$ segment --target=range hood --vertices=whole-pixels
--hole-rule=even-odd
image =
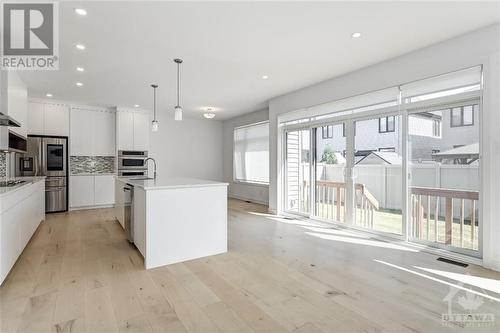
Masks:
[[[0,112],[0,126],[1,126],[20,127],[20,123],[11,117],[8,116]]]

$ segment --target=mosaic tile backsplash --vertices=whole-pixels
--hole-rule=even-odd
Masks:
[[[6,176],[7,164],[6,158],[6,154],[2,152],[0,152],[0,177],[4,177]]]
[[[70,172],[72,175],[83,174],[107,174],[115,172],[115,157],[111,156],[70,156]]]

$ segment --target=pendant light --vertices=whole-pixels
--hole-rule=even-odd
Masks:
[[[180,64],[184,61],[181,59],[174,59],[174,61],[177,65],[177,104],[174,109],[174,119],[177,121],[181,121],[182,119],[182,114],[183,110],[179,102],[180,89],[179,78],[179,70]]]
[[[156,90],[158,87],[158,85],[156,84],[152,84],[151,86],[153,89],[153,112],[154,114],[151,128],[153,132],[157,132],[158,130],[159,124],[157,120],[156,119]]]

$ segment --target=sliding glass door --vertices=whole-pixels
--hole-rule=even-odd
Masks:
[[[411,177],[409,189],[409,209],[410,237],[413,241],[422,242],[460,252],[467,253],[479,250],[479,169],[480,165],[479,154],[479,101],[472,100],[447,107],[431,108],[410,114],[408,119],[409,143],[409,169]]]
[[[309,117],[282,123],[285,128],[300,125],[301,129],[286,130],[285,200],[285,211],[312,217],[323,221],[343,224],[469,255],[481,256],[480,191],[480,125],[481,67],[475,67],[440,76],[312,107],[298,113]]]
[[[315,197],[314,206],[314,216],[324,220],[339,222],[345,222],[346,210],[346,184],[345,175],[347,165],[346,155],[347,153],[345,123],[338,123],[324,126],[313,129],[315,133],[315,151],[314,184]]]
[[[354,150],[354,165],[353,169],[355,193],[354,225],[360,227],[391,234],[402,235],[403,227],[402,209],[403,205],[402,186],[402,135],[402,117],[398,115],[382,115],[378,117],[355,121]]]

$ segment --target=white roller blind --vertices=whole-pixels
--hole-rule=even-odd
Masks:
[[[269,183],[269,123],[265,122],[237,128],[234,129],[234,179],[237,181],[267,184]]]

